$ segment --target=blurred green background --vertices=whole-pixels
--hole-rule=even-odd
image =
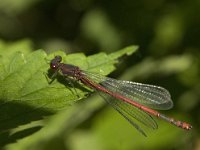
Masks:
[[[170,91],[174,104],[174,108],[169,111],[164,111],[163,113],[189,122],[193,125],[193,129],[189,132],[181,130],[162,121],[158,121],[159,128],[155,131],[150,131],[147,139],[141,135],[125,120],[109,106],[105,105],[104,101],[100,97],[95,95],[90,97],[86,100],[59,113],[51,118],[47,125],[45,123],[45,130],[41,130],[39,134],[35,134],[8,146],[7,149],[30,149],[89,150],[114,150],[171,149],[183,149],[187,150],[192,149],[199,150],[200,148],[200,85],[200,55],[199,51],[200,45],[200,1],[196,0],[189,1],[187,0],[140,0],[142,1],[126,0],[122,1],[116,0],[51,0],[0,0],[0,33],[1,43],[11,44],[16,41],[25,42],[31,50],[44,49],[49,53],[59,49],[63,50],[67,53],[82,52],[88,55],[102,52],[111,53],[126,46],[134,44],[140,47],[138,51],[131,56],[123,59],[111,77],[158,85],[165,87]]]

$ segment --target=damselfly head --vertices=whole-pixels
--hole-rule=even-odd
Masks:
[[[62,57],[58,55],[56,56],[55,56],[54,60],[60,63],[62,61]]]
[[[62,62],[62,57],[58,55],[56,56],[55,57],[55,58],[51,60],[50,64],[50,68],[54,70],[56,70],[60,65],[61,60]]]

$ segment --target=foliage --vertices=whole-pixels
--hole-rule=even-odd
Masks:
[[[52,114],[56,111],[76,101],[85,97],[89,94],[89,89],[84,88],[80,85],[75,89],[66,84],[65,78],[62,76],[58,77],[56,82],[49,84],[47,77],[44,72],[48,71],[49,67],[47,60],[51,60],[54,56],[59,55],[63,57],[64,62],[76,65],[79,64],[80,68],[91,71],[101,73],[105,75],[111,72],[115,69],[114,65],[119,57],[125,54],[129,55],[134,52],[137,48],[136,46],[131,46],[117,52],[107,55],[104,53],[95,54],[88,57],[81,53],[65,55],[62,51],[58,51],[54,53],[48,55],[42,50],[38,50],[32,53],[25,55],[24,53],[13,50],[13,55],[10,53],[11,58],[2,56],[1,61],[1,76],[0,85],[1,115],[0,119],[2,123],[1,123],[0,127],[2,132],[2,136],[1,138],[6,140],[1,140],[2,144],[8,143],[16,140],[16,138],[22,138],[19,136],[27,136],[26,134],[33,133],[41,127],[33,127],[28,125],[27,124],[28,128],[23,127],[21,130],[15,128],[21,125],[41,119],[48,115]],[[5,48],[2,53],[2,54],[7,51]],[[4,135],[11,135],[7,137]]]
[[[114,149],[126,150],[133,149],[199,149],[199,133],[200,120],[198,116],[200,103],[199,94],[200,81],[199,27],[200,23],[199,4],[198,0],[190,1],[185,0],[179,1],[148,1],[144,0],[138,1],[127,0],[123,1],[87,0],[70,0],[66,1],[58,0],[45,1],[39,0],[21,0],[17,1],[9,0],[1,0],[0,7],[0,98],[1,111],[0,121],[0,145],[6,145],[5,149],[68,149],[72,150],[89,149],[109,150]],[[152,133],[146,139],[137,133],[122,117],[104,103],[99,96],[89,96],[92,91],[84,86],[76,85],[77,96],[64,79],[60,75],[50,86],[46,79],[45,74],[51,75],[48,62],[57,54],[62,55],[65,63],[72,63],[84,69],[101,73],[107,75],[115,70],[111,75],[112,77],[125,80],[130,80],[163,86],[170,91],[174,104],[173,110],[163,112],[178,119],[190,122],[193,126],[192,131],[188,132],[183,131],[163,122],[158,121],[159,129]],[[116,51],[132,44],[139,45],[140,49],[131,56],[133,47],[126,48],[121,51]],[[129,57],[121,57],[126,53]],[[116,61],[120,57],[120,64]],[[113,65],[117,63],[117,69]],[[79,100],[88,99],[74,103]],[[35,49],[44,49],[35,51]]]

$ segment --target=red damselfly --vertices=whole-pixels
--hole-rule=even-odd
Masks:
[[[171,123],[172,124],[183,129],[189,130],[193,127],[190,124],[168,117],[153,109],[159,109],[164,110],[169,109],[173,107],[173,102],[172,102],[170,94],[165,88],[158,86],[127,81],[118,80],[110,78],[97,74],[81,70],[79,67],[69,64],[61,63],[63,57],[59,56],[55,56],[55,58],[51,60],[50,64],[50,68],[54,71],[53,78],[59,73],[64,76],[73,78],[75,80],[79,81],[85,85],[95,90],[99,91],[100,95],[103,97],[108,94],[110,98],[104,98],[107,102],[125,118],[139,131],[145,136],[146,135],[142,128],[136,123],[135,124],[135,119],[145,125],[154,129],[157,129],[157,124],[152,117],[153,116],[157,117]]]

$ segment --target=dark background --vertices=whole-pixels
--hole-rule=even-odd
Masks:
[[[59,138],[62,142],[54,142],[54,146],[58,145],[59,149],[68,149],[72,150],[87,149],[106,149],[110,150],[123,149],[188,149],[200,149],[199,129],[200,121],[200,93],[200,58],[199,48],[200,46],[200,2],[197,0],[150,0],[139,0],[141,1],[127,0],[122,1],[116,0],[59,0],[1,0],[0,5],[0,34],[1,42],[6,42],[10,43],[22,40],[27,40],[32,44],[32,50],[43,49],[49,53],[59,49],[63,50],[67,53],[82,52],[88,55],[102,52],[111,53],[122,48],[133,44],[140,46],[139,50],[130,57],[125,58],[118,66],[117,70],[111,75],[112,77],[159,85],[168,89],[172,96],[175,105],[173,110],[164,112],[169,115],[174,116],[191,123],[194,128],[189,132],[178,129],[166,123],[158,122],[159,126],[158,130],[150,134],[148,138],[142,137],[139,133],[135,133],[133,128],[109,107],[101,108],[85,122],[81,124],[71,132]]]

